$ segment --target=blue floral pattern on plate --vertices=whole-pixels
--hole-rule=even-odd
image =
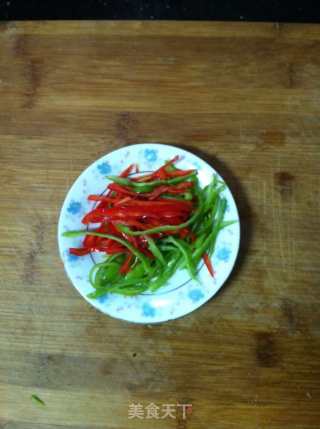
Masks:
[[[188,295],[190,299],[194,302],[196,302],[202,299],[204,296],[203,291],[202,293],[201,289],[192,289],[189,293]]]
[[[223,247],[219,249],[218,250],[216,256],[219,260],[226,262],[228,262],[231,254],[231,249],[227,247]]]
[[[105,295],[100,297],[99,296],[98,300],[100,304],[104,304],[108,299],[108,295]]]
[[[69,254],[68,249],[72,247],[79,247],[82,239],[76,238],[66,238],[61,235],[66,230],[75,230],[82,229],[81,216],[90,206],[85,197],[90,194],[98,194],[104,192],[106,185],[106,176],[112,172],[116,174],[131,163],[135,162],[139,164],[141,171],[158,168],[167,160],[179,154],[180,158],[179,165],[187,169],[198,168],[200,185],[205,186],[216,172],[204,161],[193,154],[177,147],[161,144],[149,143],[127,146],[110,153],[95,162],[81,174],[69,191],[64,202],[60,215],[58,229],[58,238],[60,254],[67,274],[74,286],[84,298],[93,306],[104,313],[113,317],[137,323],[158,323],[183,316],[193,311],[211,298],[222,287],[229,275],[234,265],[239,247],[240,235],[240,227],[238,222],[225,228],[218,236],[216,250],[213,256],[216,274],[214,280],[208,273],[204,265],[200,270],[198,282],[193,281],[188,278],[186,270],[182,270],[176,273],[170,281],[172,287],[163,287],[158,293],[128,297],[112,294],[93,300],[86,296],[93,290],[88,280],[88,275],[93,263],[90,256],[80,257]],[[226,215],[226,220],[239,220],[238,212],[230,191],[227,187],[224,193],[228,203],[228,211]],[[99,263],[99,252],[93,256]]]
[[[148,162],[155,162],[157,159],[157,150],[151,149],[145,149],[144,154],[145,157]]]
[[[79,256],[72,254],[68,252],[67,253],[67,257],[68,261],[72,262],[76,262],[78,260]]]
[[[100,173],[106,175],[111,173],[112,169],[109,163],[108,162],[104,162],[100,164],[98,164],[97,168]]]
[[[80,213],[82,206],[80,202],[75,201],[71,201],[67,209],[67,211],[73,215]]]
[[[156,313],[156,309],[154,307],[147,303],[144,303],[142,307],[142,312],[144,316],[149,317],[154,317]]]

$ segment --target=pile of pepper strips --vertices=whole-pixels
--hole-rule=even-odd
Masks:
[[[70,231],[63,234],[69,237],[85,234],[81,248],[70,248],[70,253],[80,256],[96,251],[105,253],[107,257],[105,261],[94,266],[89,275],[90,281],[95,291],[88,296],[96,298],[110,292],[128,295],[135,295],[146,290],[154,291],[163,285],[174,273],[179,268],[187,268],[191,276],[195,279],[197,264],[202,257],[211,276],[215,276],[210,258],[214,249],[214,244],[219,231],[230,222],[223,222],[227,201],[220,195],[224,188],[224,184],[218,181],[215,176],[210,184],[203,189],[199,187],[196,170],[180,170],[174,165],[180,158],[176,156],[154,172],[141,175],[134,174],[139,172],[138,165],[132,164],[118,176],[107,176],[111,182],[107,188],[107,193],[103,195],[89,195],[88,199],[97,203],[95,207],[82,218],[83,225],[100,224],[96,229],[77,231]]]

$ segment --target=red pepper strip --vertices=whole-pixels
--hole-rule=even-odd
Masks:
[[[150,229],[150,224],[145,224],[139,221],[138,221],[134,218],[129,218],[125,219],[121,218],[118,219],[113,217],[112,222],[115,226],[118,224],[134,227],[140,230],[149,229]]]
[[[133,257],[132,253],[129,253],[126,258],[122,265],[121,266],[119,272],[122,274],[127,274],[130,270],[130,265],[132,261]]]
[[[180,189],[187,190],[185,189],[190,188],[194,186],[193,182],[188,181],[182,182],[173,186],[170,186],[174,188],[172,189]]]
[[[96,209],[101,209],[108,208],[110,204],[110,203],[102,201],[100,202],[96,205]]]
[[[107,252],[106,250],[105,252],[110,255],[118,253],[124,253],[126,249],[125,247],[119,245],[119,246],[115,247],[117,246],[111,247],[113,248],[108,248]]]
[[[137,249],[142,253],[151,259],[154,259],[154,255],[148,250],[148,244],[146,240],[143,236],[138,236],[137,239]]]
[[[157,172],[152,173],[148,175],[141,176],[137,178],[133,178],[132,180],[138,182],[148,182],[155,179],[165,180],[171,177],[169,175],[166,171],[167,170],[160,168],[162,169],[157,170]]]
[[[196,235],[190,230],[189,234],[191,238],[191,242],[193,243],[196,239]]]
[[[127,240],[135,247],[138,249],[139,249],[139,243],[136,237],[134,236],[128,236]]]
[[[149,228],[158,227],[163,225],[166,220],[159,218],[145,218],[144,220],[145,224],[144,222],[145,225],[149,225]],[[177,216],[175,217],[170,218],[170,224],[173,225],[178,225],[184,222],[184,217],[178,216]]]
[[[69,248],[69,253],[78,256],[83,256],[89,254],[91,250],[89,249],[91,248],[87,248],[83,247],[85,248]]]
[[[212,277],[215,277],[215,273],[210,259],[207,253],[204,253],[203,257],[204,263],[205,263],[207,268],[209,272]]]
[[[123,208],[113,207],[113,208],[94,210],[84,217],[82,221],[83,223],[98,222],[108,219],[112,220],[113,218],[122,219],[120,218],[126,219],[128,216],[142,218],[140,217],[166,218],[179,217],[183,218],[189,214],[190,210],[185,210],[170,208],[170,212],[167,208],[159,207],[155,208],[151,207],[147,208],[146,207],[142,208],[137,207]]]
[[[150,201],[131,199],[130,197],[126,197],[119,201],[116,205],[118,206],[131,207],[129,206],[140,207],[144,207],[148,208],[150,207],[155,208],[155,207],[171,209],[171,208],[185,210],[190,211],[193,207],[192,201],[175,200],[165,199],[163,198],[159,200],[155,200],[150,203]]]
[[[148,206],[135,206],[131,205],[127,206],[125,205],[117,206],[111,209],[127,212],[127,215],[138,216],[150,216],[163,217],[182,216],[187,215],[191,212],[192,208],[187,206],[180,206],[176,207],[171,205],[150,206],[150,201]]]
[[[173,230],[171,231],[165,231],[164,234],[167,235],[175,235],[179,232],[177,230]]]
[[[173,225],[178,225],[182,223],[186,220],[186,217],[184,216],[178,216],[170,218],[170,224]],[[162,220],[161,223],[159,221],[159,226],[164,224]]]
[[[108,252],[108,251],[111,247],[112,244],[109,239],[104,238],[100,237],[96,237],[101,239],[97,242],[96,241],[94,248],[91,250],[96,251],[103,251]]]
[[[130,189],[131,188],[114,183],[112,183],[108,185],[108,189],[111,191],[114,191],[121,194],[126,195],[132,196],[136,197],[138,194]]]
[[[151,234],[147,235],[154,239],[159,239],[164,237],[163,233],[157,233],[153,234]]]
[[[112,193],[112,191],[108,190],[108,186],[106,189],[107,193],[104,195],[107,197],[111,197]]]
[[[108,241],[104,240],[99,243],[95,243],[92,247],[74,248],[69,248],[69,252],[77,256],[83,256],[95,251],[97,251],[109,253],[116,253],[125,251],[124,247],[119,245],[111,247]]]
[[[188,236],[190,232],[188,228],[183,228],[179,230],[179,238],[183,239],[187,237],[185,236]]]
[[[173,178],[174,177],[181,177],[192,173],[197,170],[191,169],[189,170],[175,170],[168,172],[169,177]]]
[[[95,209],[94,209],[88,213],[83,217],[82,222],[84,224],[95,223],[99,223],[104,221],[105,220],[104,211],[108,209],[104,208],[97,208]]]
[[[103,238],[95,236],[90,235],[86,235],[83,241],[83,247],[88,248],[92,251],[97,250],[96,247],[100,245],[101,241],[104,240]],[[96,232],[108,232],[109,228],[109,225],[103,224],[97,229],[96,228]]]
[[[141,176],[137,178],[133,178],[132,180],[136,182],[148,182],[155,179],[159,179],[164,180],[170,178],[170,177],[166,171],[161,169],[160,169],[157,174],[153,173],[148,175]]]
[[[108,204],[116,202],[117,200],[116,198],[112,198],[110,197],[111,191],[107,191],[109,192],[105,195],[89,195],[88,198],[89,201],[97,201],[100,203],[95,207],[98,208],[104,208],[108,207]]]
[[[184,192],[188,189],[192,188],[194,186],[193,182],[182,182],[182,183],[172,186],[169,187],[169,193],[179,193]]]
[[[169,189],[170,187],[166,185],[161,185],[152,191],[152,192],[141,194],[141,197],[147,198],[149,200],[154,200],[164,193],[169,193]],[[181,191],[178,193],[182,193],[185,191]]]
[[[83,241],[83,247],[88,248],[94,248],[95,242],[96,242],[96,238],[95,236],[87,235],[86,235]]]
[[[108,231],[106,231],[110,234],[114,235],[119,236],[121,235],[113,223],[109,222],[111,223],[108,223]]]
[[[162,193],[177,194],[184,193],[186,189],[193,187],[193,182],[183,182],[177,185],[161,185],[156,188],[151,192],[147,193],[138,193],[134,191],[128,187],[124,186],[114,183],[109,184],[108,188],[112,191],[125,195],[143,199],[148,199],[152,200],[158,198]]]
[[[148,249],[140,247],[140,252],[142,253],[151,259],[154,259],[154,256]]]
[[[147,197],[149,200],[153,200],[157,198],[162,194],[167,192],[169,188],[170,187],[166,185],[162,185],[158,187],[151,192],[149,193],[147,193]]]
[[[119,199],[115,202],[114,206],[118,206],[121,205],[130,200],[130,197],[128,196],[124,197],[119,197]]]
[[[141,241],[140,243],[139,237],[129,236],[127,234],[121,233],[121,235],[124,239],[128,241],[136,248],[147,256],[153,259],[153,255],[149,250],[142,246]],[[129,221],[128,219],[125,221],[118,222],[122,224],[126,224],[126,222],[130,222],[130,226],[136,226],[138,225],[133,225],[133,223],[136,224],[141,225],[145,228],[150,228],[150,225],[145,225],[139,222],[135,221]],[[119,236],[119,232],[114,224],[109,224],[116,230],[117,234]]]
[[[92,211],[85,215],[82,221],[83,224],[96,223],[105,222],[103,221],[118,219],[116,220],[125,219],[129,217],[134,218],[139,218],[147,216],[159,218],[160,216],[164,217],[185,216],[190,212],[186,210],[172,209],[168,210],[163,208],[158,209],[150,207],[149,209],[145,208],[138,208],[130,207],[129,209],[124,207],[123,208],[114,207],[110,208],[101,208],[93,209]]]
[[[180,160],[180,156],[178,155],[175,156],[175,157],[168,161],[161,167],[160,166],[159,171],[160,169],[164,169]]]
[[[112,198],[102,195],[89,195],[88,198],[89,201],[101,201],[105,202],[112,203],[116,202],[117,200],[116,198]]]
[[[90,195],[87,200],[95,201],[99,201],[99,203],[95,208],[97,209],[101,209],[110,207],[110,204],[115,206],[120,204],[126,201],[126,199],[131,198],[127,197],[123,198],[123,196],[119,195],[112,198],[106,196],[96,195]]]
[[[123,246],[118,243],[106,238],[102,237],[94,236],[90,235],[86,235],[83,241],[83,248],[71,248],[70,253],[80,256],[85,255],[91,252],[95,251],[99,251],[103,252],[112,253],[122,252],[126,250]],[[104,232],[109,233],[120,236],[119,231],[110,223],[108,224],[103,224],[94,231],[99,232]]]
[[[104,237],[97,237],[101,239],[100,240],[99,242],[95,244],[95,250],[99,251],[103,251],[110,254],[120,252],[125,252],[126,248],[117,242]],[[109,233],[113,230],[112,229],[111,225],[109,225],[108,231]],[[119,235],[118,231],[116,231],[118,235]]]
[[[156,178],[165,180],[166,179],[170,177],[170,176],[166,170],[167,167],[173,164],[179,160],[179,154],[172,159],[170,160],[157,170],[152,173],[149,175],[142,176],[138,178],[133,179],[134,181],[141,182],[147,182]]]
[[[129,176],[129,175],[133,170],[136,164],[132,164],[130,165],[124,170],[123,170],[119,176],[125,178]]]
[[[178,161],[180,159],[179,155],[176,155],[176,156],[167,162],[161,167],[157,170],[151,174],[152,178],[158,177],[162,175],[163,175],[167,176],[163,178],[166,178],[168,177],[168,172],[167,174],[166,168],[171,165]]]
[[[146,239],[142,236],[137,236],[139,244],[139,249],[142,253],[150,258],[150,259],[154,259],[154,255],[149,251],[147,247],[148,247],[148,243]]]
[[[136,237],[132,236],[130,236],[122,232],[121,234],[124,239],[125,240],[129,242],[136,248],[139,250],[140,250],[139,243],[138,239]]]
[[[151,178],[152,180],[152,176],[150,175],[146,175],[138,177],[130,179],[135,182],[146,182],[150,180]]]
[[[169,178],[170,178],[170,176],[166,170],[164,169],[160,169],[158,173],[154,176],[153,175],[153,179],[157,178],[155,179],[165,180]]]
[[[153,200],[159,197],[162,193],[172,194],[174,195],[183,193],[188,189],[194,186],[192,182],[182,182],[181,184],[169,186],[167,185],[162,185],[158,187],[151,192],[146,194],[144,194],[149,200]]]

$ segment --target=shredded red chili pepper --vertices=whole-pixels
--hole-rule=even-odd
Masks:
[[[133,259],[133,257],[132,253],[129,253],[126,258],[119,270],[121,274],[125,274],[129,272],[130,268],[130,265]]]
[[[215,276],[215,272],[213,268],[212,263],[207,253],[204,253],[203,258],[205,264],[211,276],[213,277]]]

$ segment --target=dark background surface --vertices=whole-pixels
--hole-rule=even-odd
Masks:
[[[48,19],[138,19],[195,20],[227,20],[297,22],[320,22],[320,1],[284,0],[253,0],[249,1],[233,0],[125,0],[67,0],[63,1],[43,0],[0,0],[0,20]]]

